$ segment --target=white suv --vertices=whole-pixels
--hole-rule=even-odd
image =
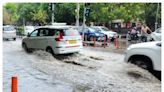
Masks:
[[[22,47],[27,51],[31,51],[33,49],[40,49],[44,50],[53,54],[63,54],[79,52],[82,48],[82,39],[80,35],[77,30],[73,29],[74,28],[64,26],[60,27],[54,26],[44,26],[46,27],[41,27],[36,29],[32,32],[26,37],[22,40]]]
[[[161,71],[161,42],[159,41],[155,41],[153,42],[149,42],[134,44],[129,46],[125,52],[125,62],[129,62],[134,64],[142,68],[146,69],[150,71],[154,70],[159,71]]]
[[[161,41],[161,28],[158,28],[158,29],[151,33],[150,38],[151,41]]]

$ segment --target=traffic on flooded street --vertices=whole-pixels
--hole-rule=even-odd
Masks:
[[[2,37],[3,73],[3,92],[81,92],[161,92],[161,70],[161,56],[162,48],[161,33],[162,29],[161,24],[161,3],[94,3],[58,3],[51,2],[47,3],[5,3],[3,6],[3,20]]]

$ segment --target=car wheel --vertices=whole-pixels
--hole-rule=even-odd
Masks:
[[[90,38],[90,41],[94,41],[94,37],[92,35]]]
[[[147,70],[152,71],[152,64],[148,61],[144,59],[136,59],[136,57],[134,61],[134,59],[130,62],[133,64],[137,65],[137,66]]]
[[[108,36],[106,35],[104,36],[106,41],[108,41]]]
[[[150,40],[151,41],[155,41],[152,37]]]
[[[14,42],[16,39],[17,38],[13,38]]]
[[[32,52],[30,50],[24,42],[22,45],[23,49],[27,52]]]
[[[84,41],[85,41],[89,40],[87,39],[87,35],[84,36]]]
[[[48,47],[46,50],[46,52],[50,53],[50,54],[54,55],[54,53],[51,47]]]

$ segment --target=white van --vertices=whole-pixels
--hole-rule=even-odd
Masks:
[[[8,39],[6,40],[11,39],[16,40],[16,31],[13,26],[3,26],[3,39]]]
[[[45,27],[41,27],[36,29],[26,37],[22,40],[22,46],[26,51],[30,51],[34,49],[39,49],[44,50],[51,53],[52,54],[63,54],[79,52],[82,48],[82,39],[78,31],[70,27],[58,26],[49,26]]]

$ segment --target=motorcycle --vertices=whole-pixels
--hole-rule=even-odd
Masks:
[[[134,41],[139,40],[140,36],[139,31],[135,32],[137,33],[131,33],[129,30],[126,37],[128,40],[129,41],[134,40],[136,40]]]

